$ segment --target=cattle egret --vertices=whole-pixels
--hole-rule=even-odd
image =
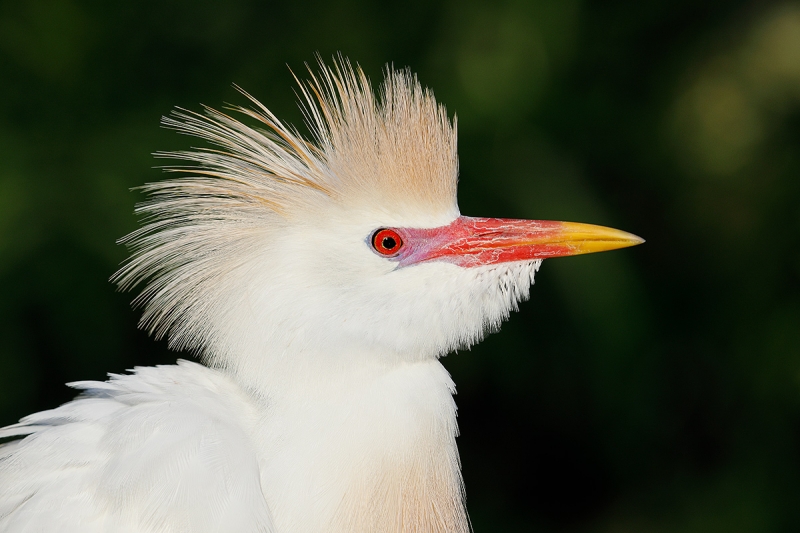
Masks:
[[[175,178],[144,186],[149,199],[137,208],[145,225],[122,240],[132,248],[132,256],[113,279],[124,289],[141,283],[142,326],[155,336],[168,338],[171,346],[198,354],[206,366],[184,360],[169,366],[141,367],[103,382],[71,382],[81,393],[74,401],[52,410],[33,414],[0,431],[6,442],[0,449],[0,532],[236,532],[284,533],[469,532],[458,454],[454,384],[438,359],[454,349],[468,347],[493,330],[526,298],[542,259],[628,247],[644,241],[630,233],[586,224],[462,217],[455,198],[458,172],[455,123],[410,72],[388,69],[377,96],[362,71],[342,59],[299,85],[311,138],[286,125],[246,92],[252,107],[234,107],[258,128],[209,107],[198,113],[178,109],[162,121],[167,127],[207,142],[209,147],[157,155],[180,161],[167,169]]]

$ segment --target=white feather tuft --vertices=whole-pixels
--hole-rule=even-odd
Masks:
[[[342,59],[331,69],[320,62],[321,73],[301,86],[309,126],[315,142],[308,141],[243,90],[254,108],[232,107],[264,127],[253,128],[224,113],[206,107],[204,115],[179,109],[163,119],[164,126],[207,141],[212,147],[156,155],[188,162],[190,166],[168,166],[165,171],[187,175],[141,187],[151,197],[137,207],[137,213],[144,216],[145,226],[120,240],[132,249],[132,258],[111,278],[123,289],[146,283],[136,302],[145,309],[140,324],[157,337],[168,335],[174,348],[206,351],[217,319],[215,293],[224,292],[260,260],[269,258],[254,252],[271,247],[276,235],[292,224],[310,220],[325,226],[324,216],[335,210],[359,213],[365,206],[392,217],[451,217],[458,213],[456,203],[457,164],[455,131],[444,110],[408,71],[388,70],[377,101],[363,72]]]

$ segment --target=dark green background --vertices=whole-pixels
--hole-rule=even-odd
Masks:
[[[461,446],[470,512],[477,532],[752,532],[800,530],[800,9],[799,3],[676,0],[487,2],[330,2],[35,0],[0,3],[0,425],[71,399],[64,381],[101,378],[137,365],[173,362],[177,356],[135,329],[137,314],[106,280],[127,253],[113,241],[136,227],[133,186],[159,179],[151,152],[189,147],[191,141],[159,128],[159,118],[176,105],[198,110],[200,104],[245,103],[230,85],[237,82],[289,121],[300,122],[287,64],[298,73],[318,50],[326,58],[339,51],[360,63],[376,83],[386,62],[411,67],[460,120],[461,210],[467,215],[562,219],[616,226],[647,238],[646,245],[613,253],[545,261],[530,300],[503,329],[476,348],[444,359],[459,387]]]

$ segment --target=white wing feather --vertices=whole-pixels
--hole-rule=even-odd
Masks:
[[[112,375],[108,382],[79,382],[70,385],[84,392],[79,398],[58,408],[30,415],[17,424],[0,430],[0,438],[28,435],[21,439],[0,446],[0,532],[114,532],[270,533],[273,529],[270,513],[260,487],[260,470],[247,428],[254,418],[254,400],[225,376],[198,364],[180,361],[178,365],[136,369],[132,375]]]

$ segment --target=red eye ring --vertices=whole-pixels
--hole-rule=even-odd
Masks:
[[[398,233],[391,229],[379,229],[374,234],[372,238],[372,247],[380,254],[388,257],[396,255],[402,247],[403,243],[402,239]]]

